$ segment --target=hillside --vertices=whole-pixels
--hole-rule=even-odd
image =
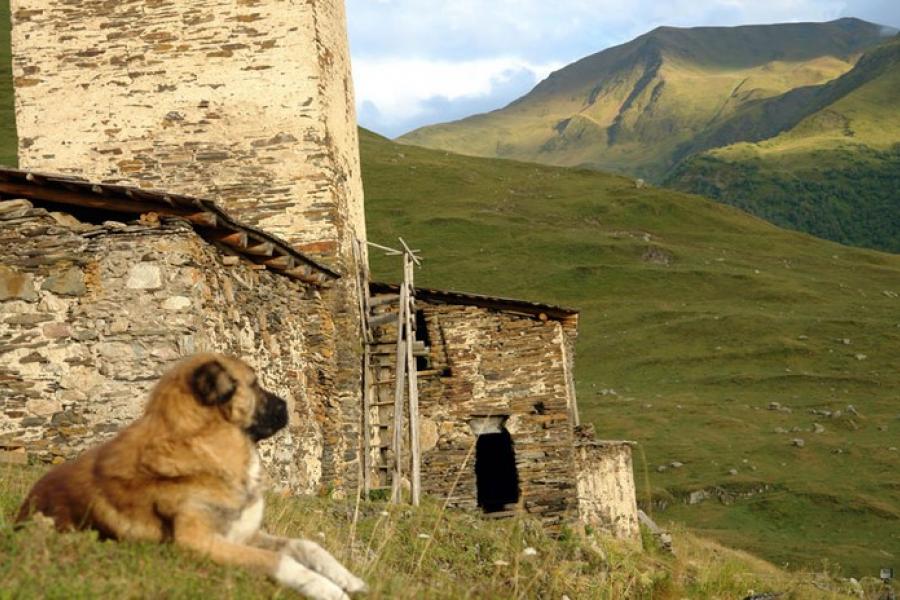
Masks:
[[[683,147],[747,107],[799,87],[822,84],[849,71],[862,51],[883,41],[882,27],[856,19],[841,19],[834,22],[677,29],[663,26],[628,42],[580,60],[550,75],[529,93],[503,109],[446,124],[424,127],[403,136],[397,141],[474,155],[509,158],[566,166],[581,166],[616,171],[658,180],[681,158]]]
[[[840,563],[852,575],[871,574],[883,561],[900,556],[900,477],[896,468],[900,376],[895,365],[900,342],[900,256],[850,248],[778,228],[730,207],[677,192],[649,187],[638,189],[632,179],[594,172],[463,156],[393,143],[363,130],[361,148],[370,240],[389,243],[400,234],[426,257],[417,278],[422,285],[518,297],[579,307],[582,311],[576,370],[580,410],[603,437],[639,441],[636,466],[643,502],[658,509],[657,517],[676,520],[729,545],[753,551],[779,564],[819,566],[824,559]],[[376,276],[390,279],[396,260],[372,253]]]
[[[674,532],[677,557],[657,551],[649,537],[644,552],[600,535],[581,536],[571,532],[559,539],[550,538],[536,522],[525,518],[489,522],[475,515],[444,511],[431,501],[416,509],[377,502],[336,501],[322,498],[288,498],[272,495],[268,500],[266,528],[275,534],[313,539],[329,549],[369,584],[370,592],[362,597],[371,600],[391,600],[481,598],[506,599],[570,597],[574,600],[619,600],[623,598],[681,599],[686,598],[731,600],[755,592],[780,592],[796,600],[850,600],[859,591],[875,592],[881,584],[872,578],[855,585],[828,572],[789,574],[766,562],[681,531]],[[86,598],[300,598],[248,570],[218,565],[167,544],[99,543],[91,533],[59,535],[36,523],[15,531],[10,520],[27,489],[42,471],[38,468],[0,467],[0,598]]]
[[[851,71],[827,84],[799,89],[748,107],[681,150],[687,158],[667,179],[667,184],[685,191],[700,193],[743,209],[781,225],[800,229],[828,239],[900,252],[900,127],[897,100],[900,90],[900,38],[896,38],[866,53]],[[745,133],[765,123],[768,131],[759,131],[751,140]]]

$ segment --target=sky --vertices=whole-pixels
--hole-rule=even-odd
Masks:
[[[900,27],[900,0],[455,0],[346,0],[354,84],[360,125],[392,138],[424,125],[445,122],[499,108],[524,94],[553,71],[578,59],[629,40],[658,26],[716,26],[805,21],[826,21],[850,15],[890,27]]]

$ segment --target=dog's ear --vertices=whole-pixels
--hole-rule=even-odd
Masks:
[[[224,404],[230,400],[237,388],[237,382],[218,361],[213,360],[202,364],[196,368],[190,377],[190,386],[201,404],[211,406]]]

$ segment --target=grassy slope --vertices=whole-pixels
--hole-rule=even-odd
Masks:
[[[896,39],[866,54],[852,71],[828,84],[791,93],[754,106],[726,122],[706,140],[695,140],[696,149],[724,145],[688,159],[671,174],[667,183],[682,190],[700,193],[745,209],[781,225],[797,228],[829,239],[900,252],[900,126],[896,102],[900,89],[900,39]],[[729,143],[728,131],[747,131],[749,122],[772,123],[769,114],[780,114],[787,120],[777,126],[782,133],[758,143]]]
[[[10,166],[17,166],[17,142],[11,64],[10,28],[10,8],[8,0],[0,0],[0,164]]]
[[[404,142],[480,156],[512,158],[565,166],[583,165],[658,179],[674,163],[683,145],[760,99],[776,97],[795,87],[821,84],[850,70],[858,51],[879,41],[879,27],[849,18],[829,23],[805,23],[727,28],[657,29],[630,42],[587,57],[555,73],[522,98],[504,109],[446,124],[422,128],[399,138]]]
[[[490,522],[468,514],[445,513],[429,502],[418,509],[363,502],[354,528],[355,504],[314,498],[289,499],[270,497],[266,528],[278,534],[316,539],[367,580],[371,590],[365,599],[433,599],[484,598],[499,599],[540,598],[604,599],[643,598],[658,600],[693,598],[731,600],[755,591],[779,591],[796,600],[850,599],[853,587],[826,574],[788,574],[760,560],[679,531],[674,534],[678,557],[639,551],[595,535],[549,539],[535,522],[523,519]],[[168,545],[99,543],[90,533],[59,535],[36,523],[16,531],[9,520],[40,469],[0,466],[0,598],[290,598],[298,596],[255,574],[211,563]],[[525,547],[532,547],[539,553],[533,559],[522,555]],[[878,586],[873,580],[862,584],[871,592]]]
[[[576,372],[580,409],[604,437],[637,439],[646,458],[646,471],[638,453],[638,480],[649,477],[654,499],[670,504],[663,515],[781,563],[814,565],[824,558],[840,562],[853,574],[869,573],[889,557],[900,557],[900,478],[896,467],[900,377],[896,367],[900,334],[900,257],[841,246],[778,228],[729,207],[668,190],[636,187],[630,179],[592,172],[462,156],[393,143],[363,131],[362,152],[369,234],[371,240],[389,243],[400,234],[427,257],[418,283],[576,306],[582,310]],[[727,504],[711,501],[689,506],[679,500],[692,490],[719,488],[733,493],[770,485],[770,492]],[[375,274],[390,279],[393,260],[374,255]],[[810,409],[844,411],[838,419],[812,415]],[[792,408],[792,413],[766,410],[774,400]],[[686,464],[660,473],[656,467],[676,460]],[[670,256],[669,266],[644,259]],[[804,438],[805,448],[791,447],[792,438]],[[825,433],[811,433],[815,421],[824,426]],[[846,414],[851,403],[861,415]],[[775,433],[778,427],[798,432]]]

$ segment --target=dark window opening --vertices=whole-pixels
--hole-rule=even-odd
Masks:
[[[543,401],[538,401],[538,402],[534,404],[534,408],[535,414],[542,415],[546,414],[546,407]]]
[[[497,512],[514,509],[519,500],[520,492],[512,437],[505,428],[498,433],[489,433],[480,435],[477,440],[475,466],[478,505],[487,513]]]
[[[416,341],[422,341],[427,351],[430,347],[430,341],[428,332],[427,323],[423,310],[416,310],[415,315],[415,333]],[[431,369],[430,355],[421,355],[415,357],[417,370],[421,371]]]

